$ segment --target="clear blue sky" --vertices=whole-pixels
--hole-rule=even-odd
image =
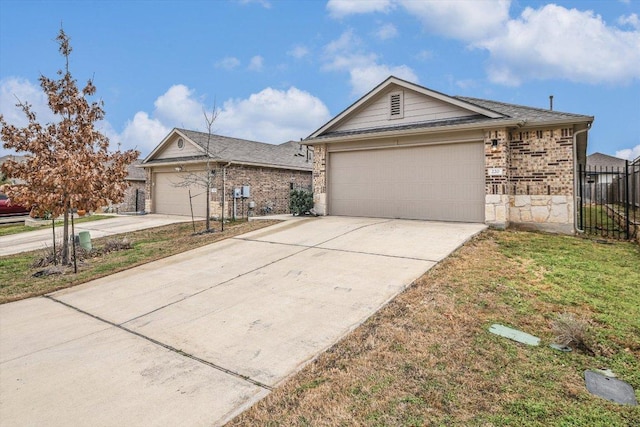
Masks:
[[[38,85],[39,74],[53,77],[64,64],[54,41],[61,24],[72,40],[71,72],[81,85],[92,77],[108,113],[100,128],[110,137],[113,147],[138,148],[145,157],[174,126],[204,130],[203,107],[217,106],[220,112],[214,131],[220,134],[273,143],[302,139],[391,74],[447,94],[469,96],[545,108],[553,94],[555,110],[591,115],[596,118],[589,137],[588,153],[598,152],[630,158],[640,156],[640,4],[635,0],[569,1],[502,0],[417,1],[390,0],[268,1],[56,1],[0,0],[0,111],[10,123],[24,124],[24,119],[15,108],[15,96],[34,105],[42,122],[51,120]],[[9,153],[0,147],[0,155]]]

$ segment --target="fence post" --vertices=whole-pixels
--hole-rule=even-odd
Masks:
[[[625,162],[625,177],[624,181],[625,201],[625,222],[626,238],[629,239],[631,238],[630,227],[630,207],[631,201],[629,191],[629,181],[628,183],[629,177],[629,162],[627,159]]]

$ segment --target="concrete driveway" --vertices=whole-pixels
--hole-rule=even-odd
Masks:
[[[289,221],[149,264],[43,297],[0,305],[0,410],[2,425],[220,425],[268,394],[270,390],[363,322],[388,301],[485,226],[480,224],[445,223],[359,218],[329,217]]]
[[[111,219],[81,223],[74,226],[76,234],[82,231],[89,231],[92,238],[96,238],[166,225],[174,223],[191,221],[190,217],[170,215],[152,214],[146,215],[115,215]],[[50,225],[33,231],[4,236],[0,236],[0,256],[4,256],[17,253],[43,249],[52,245],[52,233]],[[62,235],[62,226],[56,226],[56,233],[58,237]]]

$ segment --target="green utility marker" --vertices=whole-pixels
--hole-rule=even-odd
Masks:
[[[538,346],[540,342],[540,339],[534,336],[524,332],[514,329],[498,324],[493,324],[489,329],[490,332],[503,337],[525,344],[533,346]]]

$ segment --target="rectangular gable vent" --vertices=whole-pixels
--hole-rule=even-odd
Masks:
[[[394,92],[389,95],[390,104],[389,117],[390,119],[394,119],[403,118],[404,113],[403,108],[403,92]]]

